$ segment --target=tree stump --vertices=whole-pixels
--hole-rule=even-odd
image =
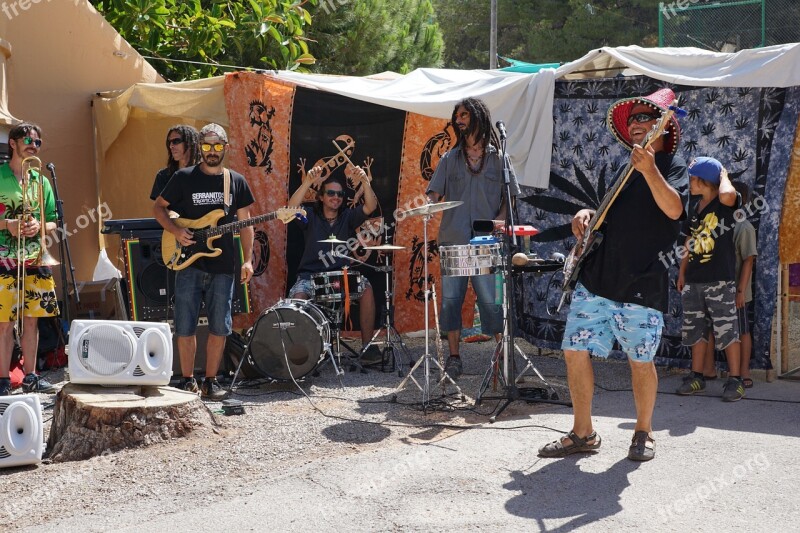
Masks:
[[[185,436],[198,428],[217,426],[217,421],[197,395],[166,386],[125,386],[112,388],[93,385],[81,385],[69,383],[63,387],[57,396],[47,446],[47,453],[52,461],[57,462],[87,459],[107,451],[116,451],[130,447],[143,446]]]

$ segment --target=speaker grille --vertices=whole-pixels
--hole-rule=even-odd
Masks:
[[[125,331],[115,326],[98,325],[89,329],[80,339],[79,351],[80,349],[79,359],[81,363],[89,372],[102,376],[111,376],[121,373],[131,364],[135,351],[135,343]]]

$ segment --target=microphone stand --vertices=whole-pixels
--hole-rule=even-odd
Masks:
[[[506,229],[503,241],[503,259],[502,266],[503,286],[504,328],[502,340],[503,372],[502,379],[506,389],[505,395],[491,398],[483,397],[480,391],[477,403],[485,399],[498,399],[505,400],[494,416],[490,417],[490,422],[494,422],[499,415],[514,401],[519,400],[529,402],[533,401],[564,404],[558,400],[558,395],[532,364],[528,363],[548,388],[527,388],[523,390],[516,386],[515,348],[527,359],[524,354],[517,346],[515,341],[516,313],[513,297],[515,293],[515,280],[512,260],[513,254],[519,249],[515,226],[513,198],[511,192],[510,170],[506,153],[506,140],[505,127],[498,121],[502,171],[504,182],[504,195],[506,207],[505,225]],[[497,360],[493,360],[484,382],[488,386],[489,376]],[[499,346],[494,353],[499,355]]]
[[[56,208],[57,228],[60,232],[61,236],[59,240],[59,252],[62,259],[60,265],[60,272],[62,280],[62,289],[64,305],[63,316],[67,323],[70,324],[69,297],[69,293],[67,286],[66,261],[69,265],[74,296],[77,303],[80,303],[80,297],[75,280],[75,269],[71,259],[71,255],[67,237],[67,233],[64,227],[64,222],[63,203],[58,193],[57,180],[54,164],[50,163],[46,167],[50,172]]]

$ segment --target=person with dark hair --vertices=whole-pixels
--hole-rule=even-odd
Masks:
[[[562,457],[575,453],[592,452],[600,447],[602,438],[593,430],[592,405],[594,378],[591,357],[608,357],[616,341],[628,357],[636,414],[633,438],[628,450],[628,459],[647,462],[655,457],[655,441],[652,435],[652,420],[657,394],[658,378],[653,360],[659,348],[664,324],[663,313],[669,309],[668,263],[658,260],[673,249],[680,232],[681,220],[685,220],[688,198],[688,178],[686,162],[675,153],[680,139],[680,127],[675,116],[670,117],[665,134],[654,137],[648,147],[646,141],[662,115],[676,99],[672,89],[663,88],[648,96],[627,98],[613,104],[606,115],[608,127],[620,143],[631,151],[630,164],[622,166],[611,185],[629,174],[628,179],[607,211],[601,230],[604,235],[599,245],[585,260],[573,293],[562,342],[573,409],[573,425],[569,433],[539,449],[539,455],[545,457]],[[582,209],[572,219],[572,231],[576,238],[581,239],[595,213],[593,209]]]
[[[350,244],[357,243],[355,236],[358,229],[378,206],[378,201],[365,171],[361,167],[349,165],[344,172],[362,184],[364,204],[351,208],[345,207],[346,195],[342,182],[334,177],[324,178],[323,166],[315,166],[305,174],[304,179],[289,201],[289,206],[299,207],[310,189],[316,189],[316,200],[312,208],[307,209],[306,221],[297,220],[303,227],[304,249],[298,268],[297,280],[289,291],[290,298],[309,299],[315,295],[314,274],[341,270],[349,265],[350,261],[331,253],[331,245],[318,242],[333,237]],[[365,348],[373,337],[375,317],[375,302],[372,288],[367,279],[361,276],[359,311],[362,344]],[[365,364],[381,363],[382,354],[379,348],[374,344],[360,354],[360,361]],[[355,251],[352,245],[348,252]]]
[[[180,169],[198,164],[201,160],[199,138],[197,130],[191,126],[185,125],[176,125],[169,129],[166,139],[166,148],[168,156],[167,166],[157,172],[150,195],[151,200],[156,200],[174,173]]]
[[[463,201],[462,205],[444,211],[438,233],[438,246],[467,245],[474,236],[473,225],[474,220],[505,220],[507,207],[504,189],[503,166],[499,151],[500,145],[492,125],[490,112],[483,101],[475,98],[468,98],[455,105],[451,118],[457,137],[456,145],[441,158],[426,191],[429,202],[437,202],[444,198],[448,201]],[[463,371],[459,348],[462,325],[462,308],[469,280],[476,295],[483,334],[493,335],[498,342],[503,329],[502,306],[497,303],[495,274],[472,276],[443,276],[441,284],[441,301],[440,328],[448,333],[449,354],[444,370],[455,380]],[[510,171],[511,195],[515,197],[521,192],[510,160],[506,155],[506,164]]]
[[[223,234],[213,243],[221,249],[221,254],[215,257],[203,257],[175,273],[175,332],[183,377],[180,387],[184,390],[201,393],[202,397],[219,401],[228,395],[217,382],[217,374],[221,363],[226,341],[232,330],[232,302],[235,282],[248,283],[253,276],[252,253],[254,232],[251,225],[240,229],[243,260],[240,272],[235,272],[235,243],[232,233]],[[255,200],[243,175],[222,166],[229,145],[227,134],[221,126],[212,123],[203,127],[199,133],[202,163],[176,171],[155,201],[154,216],[165,230],[173,234],[180,245],[187,246],[195,243],[191,229],[178,226],[169,215],[169,210],[176,212],[183,219],[197,220],[214,210],[224,210],[226,214],[218,220],[217,226],[250,218],[250,207]],[[194,366],[196,350],[196,329],[201,308],[204,303],[208,316],[208,331],[205,378],[199,388],[194,376]]]
[[[40,126],[30,123],[21,123],[10,130],[9,137],[10,161],[0,166],[0,281],[0,396],[9,395],[11,386],[9,373],[14,344],[14,328],[22,313],[20,346],[24,360],[25,377],[22,385],[25,392],[51,392],[54,386],[35,373],[38,348],[38,318],[58,316],[59,311],[51,267],[36,265],[41,249],[41,224],[45,223],[45,231],[56,230],[56,212],[54,196],[48,179],[35,170],[28,170],[40,163],[31,160],[22,165],[25,159],[38,156],[42,143],[42,132]],[[23,213],[23,181],[27,181],[27,197],[34,212]],[[45,221],[41,222],[39,205],[43,206]],[[21,235],[25,241],[23,248],[19,247]],[[24,271],[24,280],[18,278],[18,273]],[[39,183],[44,196],[39,198]],[[25,264],[19,269],[20,258]]]

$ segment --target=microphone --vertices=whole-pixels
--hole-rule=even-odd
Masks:
[[[564,262],[566,258],[565,258],[564,254],[557,252],[553,252],[551,255],[551,260],[557,261],[560,262]]]
[[[504,140],[507,138],[507,134],[505,126],[502,120],[500,120],[496,122],[496,127],[498,130],[499,134],[499,138],[500,140]]]
[[[51,162],[46,165],[47,170],[51,172],[52,173],[54,173],[55,165]]]

